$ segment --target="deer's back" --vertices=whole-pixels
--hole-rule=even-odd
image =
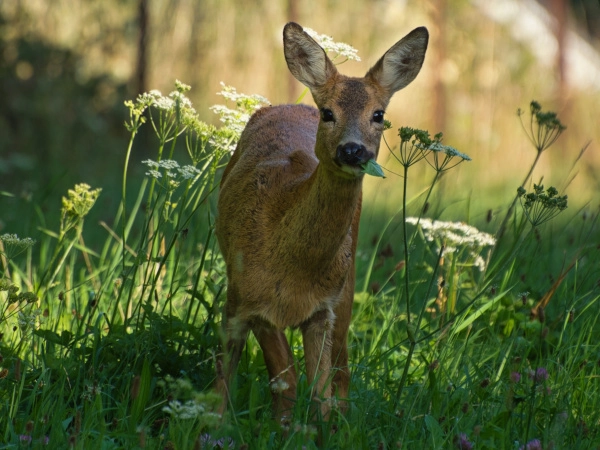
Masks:
[[[244,130],[229,164],[226,169],[221,182],[221,187],[225,188],[230,177],[238,179],[245,178],[258,167],[259,169],[269,165],[278,166],[281,171],[286,172],[290,170],[312,172],[318,161],[314,155],[314,151],[319,115],[317,109],[304,105],[281,105],[261,108],[252,116]],[[298,167],[295,162],[289,160],[290,156],[298,152],[304,154],[315,163],[308,168]]]
[[[314,108],[303,105],[282,105],[260,109],[252,116],[241,136],[236,149],[223,175],[219,200],[219,217],[218,230],[226,260],[228,243],[233,234],[239,232],[240,227],[257,226],[268,226],[270,221],[277,220],[279,215],[285,213],[286,206],[293,202],[294,196],[301,195],[298,191],[314,171],[318,163],[314,150],[319,117],[318,111]]]

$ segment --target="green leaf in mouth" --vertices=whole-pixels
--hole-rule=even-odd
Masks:
[[[382,167],[373,159],[369,159],[365,164],[361,165],[363,172],[369,175],[377,177],[385,178],[385,176]]]

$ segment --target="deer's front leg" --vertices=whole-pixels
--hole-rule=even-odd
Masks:
[[[354,295],[354,273],[352,270],[343,288],[341,299],[335,309],[335,322],[332,337],[332,368],[333,372],[332,387],[332,395],[336,395],[339,400],[338,405],[341,412],[345,412],[348,407],[348,395],[350,380],[350,371],[348,365],[348,349],[347,344],[348,332],[351,320]]]
[[[301,330],[303,335],[305,362],[308,381],[314,383],[311,394],[312,398],[318,399],[323,398],[324,401],[320,401],[321,407],[320,407],[323,418],[326,419],[329,413],[330,408],[329,399],[331,396],[331,386],[329,378],[331,369],[331,359],[332,335],[335,317],[331,310],[327,309],[317,312],[301,325]]]
[[[287,420],[291,416],[296,396],[296,374],[294,364],[293,356],[285,335],[283,332],[265,324],[256,323],[252,325],[252,330],[262,349],[270,380],[275,416],[282,421]]]

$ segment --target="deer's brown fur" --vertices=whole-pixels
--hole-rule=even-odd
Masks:
[[[392,47],[362,79],[340,75],[321,47],[294,22],[284,28],[284,49],[289,68],[296,78],[308,86],[319,109],[301,105],[288,105],[262,108],[252,116],[223,175],[218,206],[217,235],[227,266],[228,286],[225,310],[226,357],[224,375],[218,386],[222,393],[228,395],[228,383],[235,370],[249,331],[253,331],[262,349],[273,388],[274,405],[278,415],[282,416],[292,408],[296,387],[296,377],[292,354],[282,330],[288,327],[299,327],[303,335],[305,360],[308,379],[314,382],[314,394],[327,399],[332,395],[331,379],[339,398],[347,398],[349,382],[348,356],[346,343],[354,292],[354,264],[361,208],[362,164],[377,156],[383,125],[377,112],[384,111],[392,94],[412,81],[421,68],[428,40],[425,28],[416,29]],[[321,402],[321,413],[328,414],[328,402]]]

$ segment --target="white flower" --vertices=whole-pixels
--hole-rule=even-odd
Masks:
[[[149,101],[150,101],[150,105],[160,110],[165,111],[172,111],[174,106],[174,102],[171,98],[163,96],[161,92],[157,90],[153,90],[146,94]]]
[[[180,82],[176,81],[176,86],[178,90],[172,91],[168,96],[164,96],[159,90],[152,90],[139,96],[137,100],[139,105],[147,106],[151,106],[161,111],[172,113],[175,112],[177,107],[178,107],[183,116],[192,116],[196,114],[196,112],[192,105],[192,102],[183,93],[190,87]]]
[[[201,174],[201,171],[195,167],[190,165],[187,165],[182,167],[178,168],[179,174],[184,180],[187,180],[192,179]]]
[[[142,163],[147,165],[152,168],[156,169],[159,168],[159,163],[155,161],[149,159],[147,160],[142,161]]]
[[[220,119],[227,127],[240,134],[253,113],[262,107],[270,104],[266,98],[259,95],[247,95],[242,93],[238,93],[236,89],[221,82],[222,90],[217,94],[235,103],[237,109],[232,109],[224,105],[215,105],[209,108],[215,113],[220,116]]]
[[[326,52],[330,52],[336,55],[333,59],[334,59],[340,56],[350,60],[360,61],[357,50],[348,44],[334,41],[333,38],[327,35],[320,34],[313,30],[305,27],[304,31],[312,37]]]
[[[174,400],[169,402],[168,406],[163,407],[162,411],[167,413],[178,419],[194,419],[199,417],[205,414],[209,414],[213,415],[216,413],[207,412],[204,404],[197,402],[193,400],[189,400],[182,404],[179,400]]]
[[[288,389],[289,389],[290,385],[282,379],[278,377],[272,380],[271,379],[270,387],[272,392],[278,394],[276,393],[281,393]]]
[[[235,103],[235,110],[225,105],[215,105],[209,108],[218,115],[220,120],[225,125],[217,130],[213,129],[205,130],[200,129],[201,136],[206,139],[207,137],[204,131],[210,131],[208,138],[209,144],[216,148],[232,152],[235,148],[236,144],[240,137],[242,132],[253,113],[262,107],[270,104],[266,98],[258,95],[249,95],[238,93],[234,87],[228,86],[221,82],[222,90],[218,94],[230,101]]]
[[[179,185],[178,179],[187,180],[192,180],[202,173],[199,169],[191,165],[180,166],[177,161],[168,159],[162,160],[158,162],[149,159],[141,162],[152,168],[153,169],[146,172],[146,176],[153,177],[151,178],[159,179],[163,177],[163,172],[159,171],[161,169],[165,170],[164,175],[168,178],[170,178],[169,182],[169,186],[174,189]]]
[[[160,167],[169,170],[176,169],[180,167],[177,161],[173,160],[165,159],[166,160],[162,160],[158,163]]]
[[[487,264],[485,260],[480,255],[476,254],[477,255],[472,255],[474,256],[474,260],[473,265],[478,268],[481,272],[485,271]]]
[[[254,110],[258,109],[262,106],[268,105],[271,103],[264,97],[256,94],[250,95],[238,93],[235,87],[227,85],[223,82],[220,82],[222,89],[218,94],[229,100],[235,102],[238,107],[244,105],[249,107]]]
[[[220,148],[232,153],[235,151],[237,144],[237,139],[232,139],[234,138],[224,136],[220,134],[216,134],[209,139],[209,144],[217,148]]]
[[[222,105],[212,105],[209,109],[219,116],[221,122],[223,122],[226,126],[239,135],[241,135],[241,133],[245,127],[251,116],[251,114],[243,111],[230,109],[226,106]]]
[[[483,257],[479,254],[483,247],[492,246],[496,243],[495,238],[491,235],[481,231],[476,228],[461,222],[433,221],[427,218],[408,217],[405,222],[415,225],[418,223],[422,230],[425,238],[428,242],[441,241],[446,245],[441,256],[445,256],[457,252],[462,249],[467,249],[466,254],[468,257],[467,262],[478,268],[480,271],[484,271],[487,263]]]
[[[443,249],[441,256],[446,256],[453,253],[457,252],[458,249],[455,247],[446,245]],[[439,247],[437,250],[438,254],[440,250],[440,248]]]
[[[33,329],[37,328],[37,326],[43,322],[42,309],[34,309],[28,314],[24,313],[23,311],[19,311],[17,315],[17,321],[20,328],[24,331],[28,329]]]
[[[156,179],[160,179],[162,177],[162,173],[156,170],[151,170],[147,172],[146,171],[146,176],[152,177]]]
[[[442,239],[446,240],[448,245],[458,245],[474,247],[492,246],[495,245],[495,238],[491,235],[481,231],[476,228],[461,222],[433,221],[427,218],[423,218],[419,219],[415,217],[410,217],[406,219],[407,223],[416,225],[418,221],[428,242],[437,239]]]
[[[191,101],[184,95],[178,91],[174,91],[169,94],[169,97],[173,103],[174,107],[178,103],[181,110],[189,114],[195,114],[195,109],[194,109]]]

